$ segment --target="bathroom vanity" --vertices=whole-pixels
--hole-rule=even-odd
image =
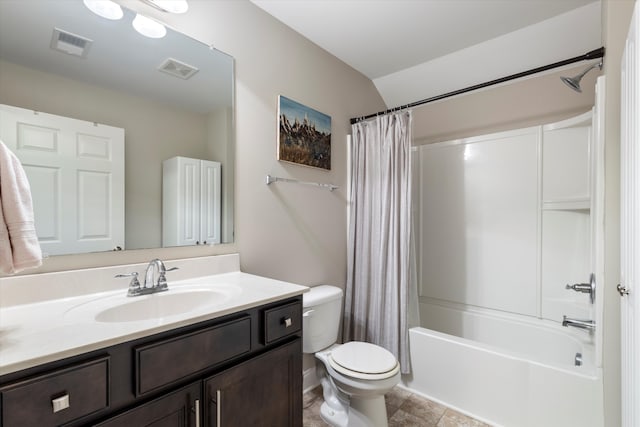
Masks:
[[[109,426],[302,426],[302,297],[305,287],[254,276],[237,271],[169,284],[170,290],[161,294],[126,299],[126,289],[0,308],[0,369],[1,425],[6,427],[21,426],[77,426],[84,425]],[[180,306],[181,295],[195,294],[198,300],[205,300],[211,289],[228,289],[236,293],[216,293],[214,303],[182,313],[172,313],[159,319],[151,315],[127,319],[128,314],[146,312],[148,304],[136,301],[168,298],[171,307]],[[99,316],[115,309],[122,319]],[[135,310],[119,308],[136,303]]]

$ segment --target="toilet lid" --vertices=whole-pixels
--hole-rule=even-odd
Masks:
[[[398,363],[394,355],[385,349],[376,345],[364,342],[348,342],[332,350],[330,356],[333,362],[339,366],[347,370],[355,373],[370,374],[385,374],[397,369]]]

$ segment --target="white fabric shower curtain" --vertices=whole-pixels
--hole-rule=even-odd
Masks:
[[[357,123],[352,126],[350,201],[348,244],[348,269],[343,326],[343,337],[345,342],[353,340],[370,342],[382,346],[394,354],[400,362],[402,373],[408,373],[410,369],[408,345],[408,310],[411,270],[411,111],[404,111]]]

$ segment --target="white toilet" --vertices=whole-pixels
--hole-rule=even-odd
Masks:
[[[342,289],[332,286],[323,285],[314,287],[303,295],[303,353],[313,353],[322,363],[317,365],[317,373],[323,388],[324,401],[321,407],[321,415],[324,421],[335,427],[384,427],[388,426],[384,394],[392,389],[400,380],[400,368],[397,360],[392,353],[381,347],[369,343],[352,341],[341,345],[336,344],[340,322],[342,303]]]

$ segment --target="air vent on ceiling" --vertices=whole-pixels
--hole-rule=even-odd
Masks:
[[[182,79],[188,79],[198,72],[200,70],[195,67],[172,58],[167,58],[158,68],[158,70]]]
[[[54,28],[50,48],[75,56],[82,57],[86,57],[89,49],[93,41],[89,39],[69,32],[58,28]]]

